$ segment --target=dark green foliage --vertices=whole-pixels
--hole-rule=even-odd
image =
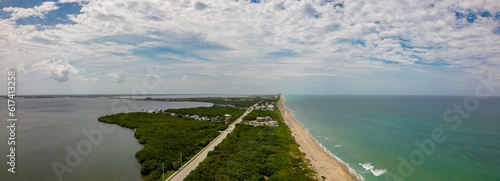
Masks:
[[[161,164],[158,164],[156,160],[150,160],[143,162],[141,166],[141,172],[143,175],[148,174],[153,171],[156,170],[158,170],[158,166],[161,170]]]
[[[141,164],[141,173],[145,176],[145,180],[156,180],[161,178],[162,170],[162,162],[164,165],[165,171],[178,169],[180,166],[180,155],[182,151],[182,162],[185,163],[203,148],[212,140],[220,134],[218,130],[226,129],[228,124],[216,122],[206,122],[194,120],[149,113],[121,113],[119,114],[104,116],[97,119],[101,122],[117,124],[132,129],[137,128],[135,135],[141,144],[145,144],[143,149],[139,150],[135,156]]]
[[[308,167],[308,165],[304,160],[304,154],[299,151],[298,146],[291,134],[289,129],[281,120],[283,119],[278,115],[279,127],[257,126],[257,127],[241,124],[237,124],[233,132],[220,144],[213,151],[208,153],[208,157],[193,171],[188,176],[185,180],[191,180],[195,181],[204,180],[265,180],[266,176],[270,180],[302,180],[300,181],[314,180],[314,171]],[[279,111],[266,111],[271,113],[279,113]]]
[[[183,115],[195,115],[211,117],[219,116],[222,117],[226,114],[230,114],[233,118],[237,118],[238,117],[245,112],[245,109],[233,108],[221,107],[217,107],[213,106],[211,107],[203,107],[189,108],[173,109],[169,109],[165,111],[168,112],[172,112]]]
[[[274,120],[278,120],[280,118],[280,114],[278,110],[273,111],[259,110],[253,110],[253,111],[246,116],[245,116],[244,120],[256,120],[257,117],[264,117],[268,116],[272,118]]]

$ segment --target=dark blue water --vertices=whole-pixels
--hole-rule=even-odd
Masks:
[[[295,118],[305,126],[312,136],[331,152],[345,162],[367,180],[500,180],[500,97],[492,97],[474,102],[468,102],[470,106],[454,112],[454,105],[458,106],[464,104],[465,97],[433,96],[286,96],[285,104],[290,110]],[[451,114],[444,115],[450,108]]]

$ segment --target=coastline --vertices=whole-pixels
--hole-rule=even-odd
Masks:
[[[284,98],[282,94],[278,103],[278,107],[283,117],[284,122],[288,125],[296,141],[300,145],[299,150],[305,154],[305,158],[309,160],[312,168],[317,172],[317,177],[319,180],[323,176],[328,180],[352,181],[353,180],[362,180],[362,177],[360,178],[350,173],[355,171],[353,170],[351,171],[349,167],[344,163],[343,163],[331,153],[328,153],[326,149],[320,147],[315,139],[308,135],[304,127],[297,121],[293,118],[289,110],[283,105]]]

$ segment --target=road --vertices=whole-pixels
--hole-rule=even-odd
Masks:
[[[175,174],[170,180],[173,181],[180,181],[184,179],[193,170],[207,157],[208,152],[212,151],[219,143],[221,143],[234,128],[236,123],[240,123],[242,122],[242,118],[244,117],[253,110],[253,106],[252,106],[241,116],[235,121],[230,125],[229,125],[227,129],[222,132],[221,135],[214,140],[212,144],[208,145],[197,157],[178,171]]]

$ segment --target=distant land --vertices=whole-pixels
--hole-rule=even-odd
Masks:
[[[154,99],[151,97],[164,97],[167,99],[172,99],[173,102],[176,98],[174,97],[182,98],[187,98],[212,97],[255,97],[257,96],[262,97],[266,97],[273,96],[272,94],[266,95],[268,94],[258,95],[245,95],[233,94],[235,95],[227,94],[172,94],[145,94],[141,95],[133,94],[56,94],[54,95],[16,95],[16,98],[117,98],[140,97],[144,97],[144,99],[149,99],[147,98]],[[5,95],[0,95],[0,98],[7,98],[7,96]],[[174,98],[167,98],[169,97],[173,97]]]

